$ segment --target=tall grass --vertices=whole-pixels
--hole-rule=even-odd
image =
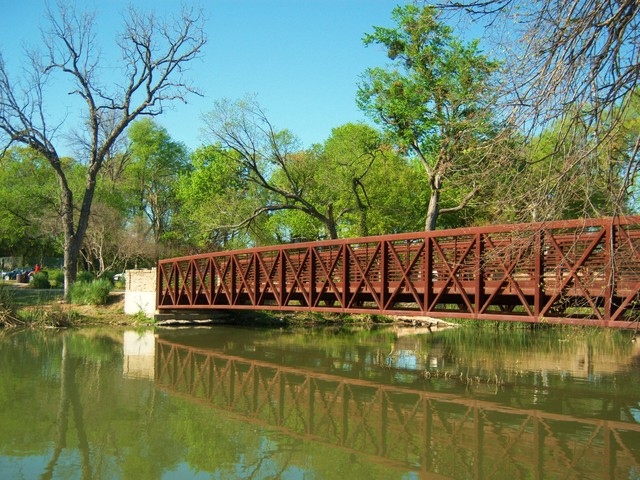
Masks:
[[[81,305],[106,305],[111,290],[113,286],[110,280],[106,279],[100,279],[89,282],[87,281],[79,281],[71,285],[69,292],[69,301],[74,304]]]
[[[74,322],[80,319],[80,315],[74,311],[66,311],[57,306],[52,306],[50,309],[45,306],[37,306],[24,309],[20,311],[20,318],[25,326],[36,327],[47,327],[64,328],[73,326]]]
[[[17,316],[15,303],[11,289],[5,285],[0,284],[0,327],[7,327],[20,325],[23,323]]]

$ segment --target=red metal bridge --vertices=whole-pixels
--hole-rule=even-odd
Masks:
[[[640,217],[609,218],[480,227],[293,244],[205,254],[161,260],[158,265],[157,306],[160,311],[225,309],[288,310],[396,315],[428,315],[436,317],[566,324],[635,328],[640,320]]]

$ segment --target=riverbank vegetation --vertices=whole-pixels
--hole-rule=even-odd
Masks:
[[[95,324],[125,324],[132,325],[150,322],[145,317],[124,315],[124,293],[120,291],[112,292],[113,286],[110,282],[103,280],[97,280],[93,282],[77,282],[72,287],[69,301],[65,301],[64,290],[60,289],[36,289],[11,282],[0,282],[0,328],[11,327],[59,328],[85,326]]]
[[[184,23],[163,31],[194,34],[170,39],[164,47],[184,55],[167,58],[167,77],[153,76],[163,63],[137,56],[126,44],[138,38],[135,28],[147,29],[140,37],[152,41],[154,25],[141,17],[120,43],[130,61],[146,68],[132,69],[133,81],[121,85],[138,85],[162,77],[137,109],[119,100],[136,98],[130,90],[112,95],[82,80],[93,73],[74,70],[79,64],[57,59],[57,45],[82,52],[84,65],[99,68],[91,50],[72,43],[97,25],[74,22],[74,13],[64,9],[48,14],[53,30],[43,58],[52,64],[47,69],[81,82],[78,92],[89,106],[92,143],[81,142],[88,154],[61,158],[45,124],[47,106],[42,96],[22,98],[10,79],[8,67],[0,61],[0,256],[31,259],[64,258],[66,282],[49,274],[50,286],[71,288],[77,268],[89,271],[93,278],[109,278],[126,268],[152,266],[162,257],[282,243],[405,232],[429,229],[636,213],[640,140],[640,105],[637,31],[639,6],[625,2],[624,21],[606,21],[607,7],[594,12],[600,21],[597,34],[612,41],[587,44],[604,51],[571,50],[563,25],[548,22],[544,1],[526,6],[521,42],[512,42],[508,49],[464,39],[447,22],[447,13],[487,18],[492,29],[512,27],[521,2],[515,1],[443,3],[439,9],[409,3],[392,11],[392,27],[373,27],[365,36],[363,47],[382,47],[391,65],[366,70],[359,81],[356,101],[374,124],[354,123],[336,125],[325,142],[303,147],[291,126],[275,126],[256,98],[218,99],[202,117],[203,145],[193,151],[173,139],[170,132],[153,119],[163,112],[154,106],[193,92],[186,82],[171,83],[171,75],[200,54],[205,41],[197,11],[182,17]],[[590,25],[589,11],[567,11],[556,1],[562,20]],[[550,70],[554,41],[571,60]],[[590,28],[569,31],[575,43],[590,38]],[[45,92],[45,82],[28,92]],[[545,44],[528,44],[533,39],[544,39]],[[592,52],[601,63],[587,61]],[[153,44],[147,51],[162,54]],[[550,34],[529,36],[532,30]]]

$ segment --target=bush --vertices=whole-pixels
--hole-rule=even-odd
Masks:
[[[84,282],[88,283],[92,282],[96,280],[96,276],[91,272],[87,271],[80,271],[82,272],[78,272],[76,278],[76,282]]]
[[[64,271],[57,269],[55,270],[49,270],[49,281],[51,288],[62,289],[64,286]]]
[[[30,287],[36,289],[47,289],[51,288],[51,286],[47,272],[38,272],[31,277],[30,283]]]
[[[115,272],[110,270],[106,270],[101,273],[101,275],[97,278],[101,278],[108,279],[113,283],[114,283],[113,276],[114,278]]]
[[[76,283],[72,284],[69,290],[69,301],[74,304],[87,305],[106,305],[111,290],[113,286],[110,280],[106,279],[101,279],[90,282],[84,281],[77,281]]]

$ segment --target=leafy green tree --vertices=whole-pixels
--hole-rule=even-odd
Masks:
[[[175,220],[184,234],[184,243],[211,250],[241,248],[245,247],[252,243],[251,236],[236,228],[236,223],[253,211],[259,195],[253,184],[247,181],[243,174],[241,164],[234,159],[232,154],[215,145],[201,147],[191,154],[191,169],[181,176],[177,184],[177,199],[182,206]]]
[[[491,109],[493,98],[491,77],[498,67],[497,63],[481,53],[476,42],[465,43],[454,36],[451,29],[438,21],[437,12],[431,8],[410,4],[393,9],[392,14],[397,28],[374,27],[374,32],[365,36],[364,45],[378,44],[383,46],[393,63],[389,68],[370,68],[363,74],[357,97],[359,106],[388,132],[399,147],[418,158],[426,173],[430,192],[425,225],[426,230],[435,230],[438,215],[463,209],[478,191],[483,178],[489,175],[489,145],[494,135],[494,117]],[[466,184],[464,195],[454,207],[442,208],[441,198],[447,186]]]
[[[61,214],[56,178],[45,159],[35,151],[29,148],[14,147],[6,152],[1,159],[2,167],[0,171],[0,252],[9,255],[51,255],[60,253],[61,239],[61,232],[58,226],[58,220]],[[64,161],[71,164],[70,159]]]
[[[404,231],[414,224],[416,207],[424,201],[419,195],[408,195],[406,191],[415,192],[420,190],[415,170],[405,158],[383,142],[379,132],[365,124],[348,124],[335,128],[325,143],[302,151],[289,131],[276,131],[257,102],[250,99],[237,102],[219,102],[205,120],[212,136],[219,144],[203,150],[193,157],[194,170],[182,179],[180,197],[198,234],[210,238],[217,235],[223,243],[233,235],[254,244],[281,243],[293,241],[305,241],[343,236],[367,236],[373,227],[377,233]],[[244,229],[246,236],[240,234]]]
[[[371,127],[363,124],[346,124],[332,130],[331,135],[322,146],[322,154],[331,166],[322,173],[330,172],[331,177],[326,179],[327,188],[342,192],[342,196],[351,207],[341,227],[342,234],[349,237],[386,234],[420,230],[424,198],[421,194],[424,190],[424,185],[413,164],[395,149],[386,144],[378,131]]]
[[[151,235],[155,243],[160,243],[161,239],[170,231],[172,218],[178,207],[175,186],[179,178],[189,167],[189,159],[186,147],[180,143],[173,141],[166,130],[155,123],[152,119],[145,118],[132,123],[128,131],[128,135],[130,142],[129,150],[131,157],[130,163],[126,168],[127,179],[130,183],[132,208],[132,217],[144,216],[149,226],[143,236]]]

